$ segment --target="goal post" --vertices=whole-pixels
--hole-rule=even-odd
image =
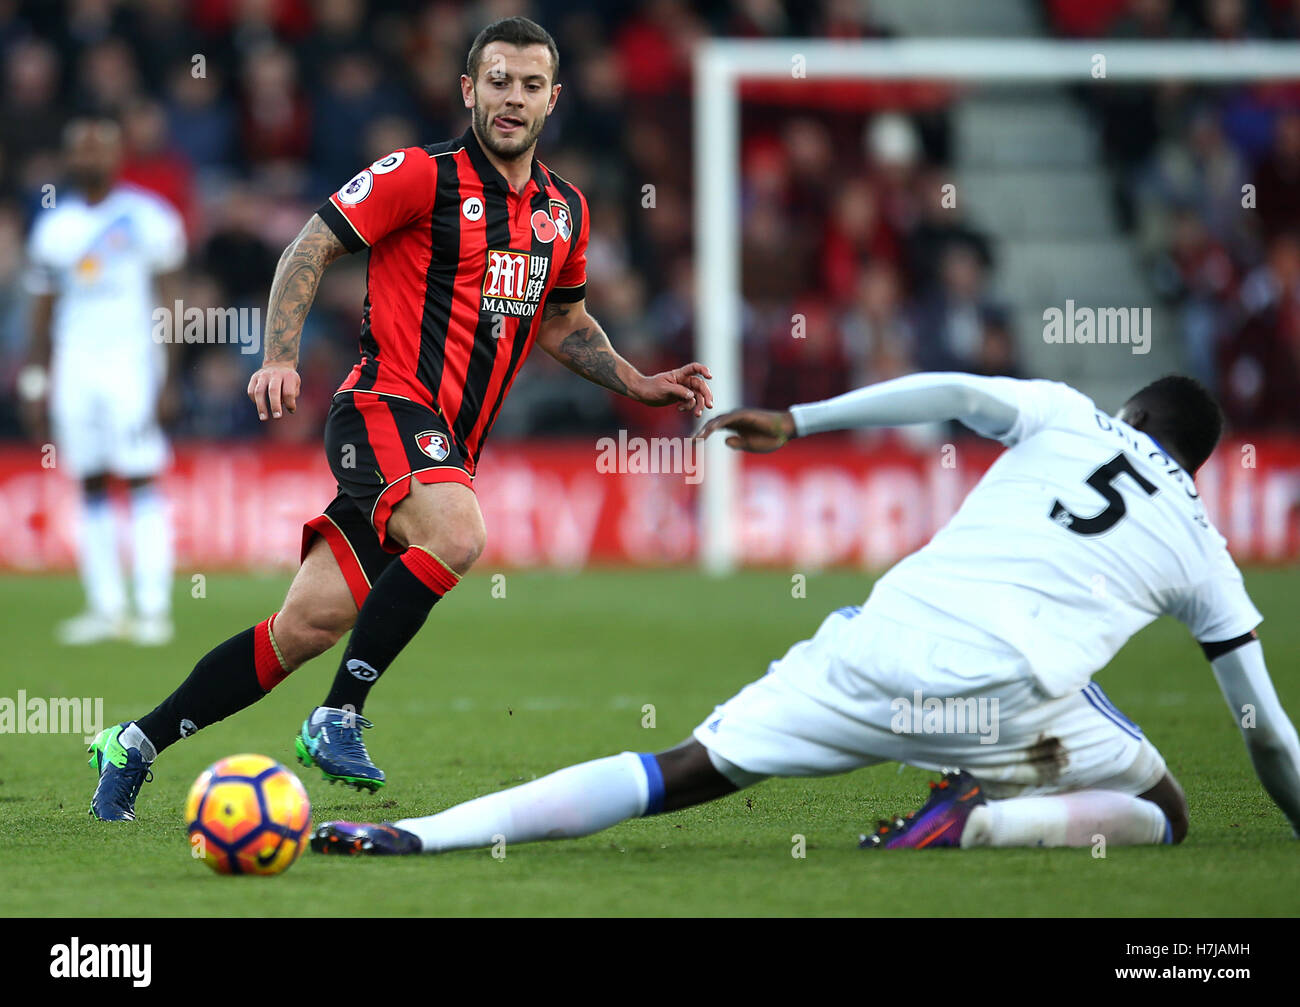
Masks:
[[[1182,79],[1215,84],[1300,78],[1300,44],[1285,42],[1247,42],[1237,43],[1020,40],[926,39],[845,41],[791,38],[774,40],[705,39],[694,53],[693,125],[695,202],[696,358],[711,367],[716,414],[742,404],[739,175],[740,171],[739,84],[741,80],[922,80],[993,84],[1140,83]],[[735,513],[739,495],[739,458],[716,437],[705,445],[705,474],[701,484],[699,560],[703,570],[723,575],[738,566]]]

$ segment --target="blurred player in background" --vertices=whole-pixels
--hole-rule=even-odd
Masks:
[[[586,835],[630,817],[675,810],[723,796],[767,778],[831,775],[891,760],[945,772],[920,810],[882,823],[860,843],[870,849],[994,846],[1067,846],[1178,843],[1189,828],[1186,799],[1159,752],[1091,680],[1135,633],[1162,614],[1181,620],[1201,643],[1264,787],[1300,835],[1300,741],[1274,690],[1255,629],[1261,620],[1222,538],[1209,521],[1192,478],[1219,441],[1223,420],[1217,402],[1191,378],[1165,377],[1134,394],[1114,418],[1062,383],[934,373],[908,376],[786,411],[740,409],[715,418],[701,431],[729,430],[728,446],[769,453],[793,438],[827,431],[955,420],[1008,447],[929,544],[891,568],[875,585],[866,604],[837,610],[758,679],[711,713],[682,745],[657,755],[630,752],[582,764],[436,814],[389,824],[324,823],[313,838],[313,848],[326,853],[413,854]],[[922,730],[900,705],[962,711]]]
[[[30,354],[17,385],[29,428],[44,443],[53,432],[55,467],[80,482],[81,517],[77,535],[78,564],[87,602],[87,611],[59,625],[58,639],[72,646],[125,637],[144,645],[164,645],[172,636],[170,605],[173,559],[170,525],[157,479],[170,458],[159,417],[167,375],[168,348],[155,339],[154,306],[175,303],[175,277],[185,258],[185,234],[180,215],[160,197],[116,180],[123,153],[120,127],[112,118],[90,117],[71,121],[64,136],[68,190],[57,186],[50,206],[39,211],[30,237],[28,286],[33,298]],[[124,482],[129,491],[129,535],[136,610],[132,619],[120,560],[118,527],[110,492],[112,479]]]
[[[271,287],[263,364],[247,386],[262,421],[295,410],[300,387],[297,365],[302,326],[326,266],[344,254],[370,250],[358,363],[335,393],[325,430],[326,457],[340,489],[334,500],[304,527],[301,566],[278,613],[210,650],[181,685],[143,718],[103,731],[92,746],[92,762],[101,772],[91,811],[103,820],[132,820],[136,796],[158,751],[259,700],[290,673],[352,632],[329,692],[304,721],[294,742],[299,759],[331,780],[374,792],[386,782],[361,738],[370,721],[360,715],[369,691],[480,555],[487,536],[472,482],[484,444],[515,377],[534,343],[592,383],[647,405],[674,405],[699,417],[712,403],[707,368],[695,362],[647,377],[619,355],[586,307],[586,252],[591,221],[583,193],[535,159],[536,142],[559,96],[558,54],[552,37],[528,18],[506,18],[483,29],[471,47],[460,86],[471,127],[453,141],[397,150],[364,169],[322,204],[281,258]]]

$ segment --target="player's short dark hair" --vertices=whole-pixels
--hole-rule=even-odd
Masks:
[[[1148,417],[1142,427],[1163,442],[1167,439],[1194,473],[1209,457],[1218,443],[1224,429],[1224,414],[1213,396],[1198,380],[1182,375],[1167,375],[1147,385],[1132,396],[1125,407],[1144,410]]]
[[[481,30],[472,43],[466,62],[466,74],[475,82],[477,78],[483,49],[491,43],[499,41],[522,48],[533,45],[543,45],[549,50],[552,64],[551,83],[555,83],[558,74],[559,58],[558,48],[552,36],[537,23],[523,16],[514,16],[495,21]]]

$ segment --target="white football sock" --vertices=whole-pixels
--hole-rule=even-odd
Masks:
[[[431,816],[401,820],[394,824],[421,837],[424,852],[432,853],[493,846],[502,836],[507,844],[585,836],[662,806],[663,779],[653,756],[625,753],[565,768],[533,782],[466,802]]]
[[[119,736],[119,743],[125,748],[139,748],[145,761],[150,763],[156,759],[157,755],[156,748],[135,722],[131,722],[124,728]]]
[[[126,596],[118,549],[117,529],[114,509],[108,494],[97,494],[83,499],[78,556],[78,566],[90,611],[112,618],[122,617],[126,607]]]
[[[136,609],[145,618],[166,618],[170,615],[173,568],[173,544],[166,500],[155,487],[148,486],[135,489],[131,495],[131,522]]]
[[[1160,844],[1168,841],[1169,823],[1163,811],[1155,803],[1115,791],[1080,791],[1058,795],[1017,798],[989,802],[971,812],[961,838],[962,848],[981,846],[1006,847],[1034,846],[1055,847],[1093,846],[1101,835],[1109,845]]]

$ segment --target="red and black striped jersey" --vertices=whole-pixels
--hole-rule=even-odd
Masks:
[[[365,168],[317,210],[348,251],[370,250],[360,341],[361,359],[339,388],[408,397],[440,411],[472,470],[512,383],[534,341],[543,302],[574,302],[585,298],[588,209],[583,193],[533,159],[531,177],[522,193],[516,193],[486,157],[471,129],[454,141],[396,151]]]

